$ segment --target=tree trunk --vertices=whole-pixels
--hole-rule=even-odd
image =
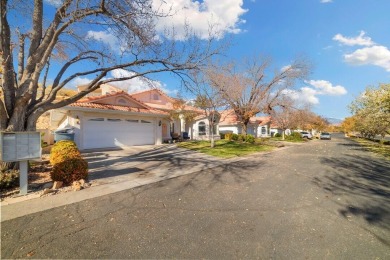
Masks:
[[[243,123],[242,126],[242,133],[245,137],[247,134],[247,129],[248,121],[247,123]]]
[[[210,128],[209,129],[210,146],[212,148],[214,148],[215,144],[214,137],[213,128],[214,130],[214,125],[209,123]]]
[[[285,140],[285,130],[283,130],[282,133],[282,140]]]

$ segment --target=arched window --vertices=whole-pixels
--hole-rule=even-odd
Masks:
[[[119,104],[127,104],[127,101],[124,99],[122,98],[117,101]]]
[[[198,135],[206,135],[206,126],[205,122],[201,121],[203,122],[199,122],[198,125]]]
[[[266,127],[263,126],[261,129],[261,133],[262,135],[266,134]]]

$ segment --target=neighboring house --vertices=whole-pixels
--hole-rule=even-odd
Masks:
[[[107,84],[102,84],[100,87],[93,91],[87,94],[86,97],[99,96],[105,95],[108,94],[114,94],[114,93],[123,91],[123,90],[114,86]],[[88,85],[79,85],[81,86],[77,86],[78,93],[88,88]]]
[[[281,133],[281,130],[277,128],[277,126],[273,124],[270,116],[264,116],[262,117],[252,117],[247,127],[247,134],[250,134],[256,137],[268,137],[272,136],[277,133]],[[229,133],[227,132],[238,134],[242,134],[242,125],[235,114],[233,110],[226,110],[221,113],[221,119],[219,123],[219,132],[224,133]]]
[[[51,116],[51,125],[57,126],[58,129],[69,127],[74,128],[75,135],[74,139],[80,150],[98,148],[121,147],[139,145],[158,144],[162,143],[162,134],[161,127],[162,123],[169,116],[166,112],[151,108],[124,92],[117,92],[115,93],[83,99],[64,107],[52,111]]]
[[[203,111],[192,106],[186,105],[181,106],[177,105],[178,100],[170,97],[160,90],[158,88],[131,94],[131,96],[151,107],[157,109],[162,110],[168,113],[175,111],[179,118],[173,118],[168,122],[163,122],[162,128],[167,130],[163,132],[163,140],[169,140],[172,134],[178,135],[183,135],[183,132],[187,133],[191,139],[200,140],[208,140],[210,137],[210,131],[209,122]],[[197,116],[186,120],[185,115],[191,112]],[[218,128],[217,126],[214,130],[214,134],[219,137]]]
[[[74,129],[74,139],[80,150],[100,148],[123,147],[137,145],[160,144],[165,141],[172,140],[172,137],[178,137],[183,136],[183,132],[187,132],[190,139],[203,139],[208,138],[207,129],[208,121],[206,117],[201,115],[202,111],[190,106],[185,106],[180,109],[197,112],[197,116],[188,123],[178,110],[178,119],[172,119],[171,111],[176,110],[174,106],[175,100],[158,89],[154,89],[138,93],[131,94],[112,88],[107,88],[107,92],[103,91],[101,95],[93,95],[61,108],[52,110],[50,116],[50,124],[52,129],[61,129],[70,127]]]

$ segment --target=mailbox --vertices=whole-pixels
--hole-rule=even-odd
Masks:
[[[39,132],[1,132],[0,135],[0,161],[7,162],[11,162],[32,160],[41,158],[41,136]]]

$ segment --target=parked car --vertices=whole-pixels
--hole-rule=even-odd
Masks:
[[[308,132],[300,132],[300,133],[302,137],[302,138],[311,139],[313,138],[312,134]]]
[[[320,140],[325,140],[323,139],[331,140],[331,134],[327,132],[322,132],[320,135]]]

